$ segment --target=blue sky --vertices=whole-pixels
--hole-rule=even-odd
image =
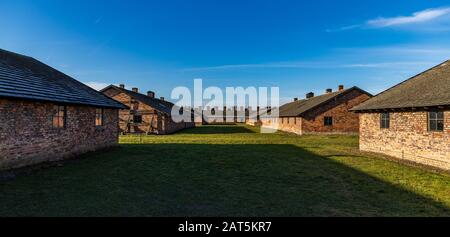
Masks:
[[[355,85],[373,93],[378,93],[432,66],[450,58],[450,1],[405,0],[401,1],[348,1],[226,0],[221,0],[107,1],[95,1],[0,0],[0,48],[32,56],[88,84],[99,87],[109,84],[125,83],[129,87],[139,87],[142,91],[155,90],[158,96],[169,97],[172,88],[179,86],[193,87],[193,78],[202,78],[205,86],[279,86],[283,103],[311,91],[321,94],[327,88],[336,89],[339,84],[344,84],[348,87]]]

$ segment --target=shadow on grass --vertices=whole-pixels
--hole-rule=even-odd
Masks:
[[[72,163],[60,168],[49,169],[6,183],[0,183],[0,216],[167,216],[188,217],[209,216],[248,216],[252,217],[273,216],[443,216],[450,215],[449,207],[356,170],[292,145],[208,145],[186,144],[159,144],[137,145],[128,144],[106,153],[92,154],[76,163]]]
[[[255,132],[243,126],[235,125],[232,126],[228,125],[207,125],[198,127],[195,128],[187,129],[179,133],[184,134],[228,134],[247,133],[253,133]]]

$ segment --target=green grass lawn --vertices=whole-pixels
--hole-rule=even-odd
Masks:
[[[242,126],[207,126],[184,131],[180,134],[167,136],[121,136],[121,145],[113,150],[86,155],[79,160],[67,163],[63,166],[39,170],[26,175],[19,175],[15,180],[0,182],[0,216],[217,216],[450,216],[450,176],[403,165],[371,155],[358,153],[358,140],[357,136],[297,136],[283,133],[271,134],[258,134],[256,128]]]

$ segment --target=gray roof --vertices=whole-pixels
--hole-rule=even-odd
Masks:
[[[161,100],[156,98],[152,98],[146,95],[122,88],[112,85],[109,86],[101,90],[101,92],[104,92],[110,89],[114,89],[122,92],[143,103],[146,104],[159,111],[167,114],[171,114],[174,104],[170,102]]]
[[[62,73],[44,64],[33,58],[21,55],[0,49],[0,97],[14,98],[32,100],[54,102],[68,104],[75,104],[109,108],[119,108],[117,109],[127,108],[126,106],[116,101]]]
[[[424,107],[446,106],[450,105],[450,60],[443,63],[415,76],[381,93],[369,100],[353,108],[352,111],[357,111],[385,109],[398,109]]]
[[[280,107],[279,113],[280,117],[294,117],[301,116],[308,111],[324,104],[338,97],[346,94],[354,90],[358,90],[370,96],[372,96],[371,94],[357,87],[353,87],[348,89],[318,96],[308,99],[301,100],[289,103],[284,105]]]

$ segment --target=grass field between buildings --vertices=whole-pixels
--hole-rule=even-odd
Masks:
[[[358,136],[298,136],[284,133],[260,134],[256,127],[237,126],[207,126],[190,129],[174,135],[162,136],[122,136],[118,147],[107,151],[87,154],[74,161],[66,162],[63,166],[37,170],[8,181],[0,181],[0,216],[146,216],[150,217],[245,216],[254,217],[279,216],[450,216],[450,178],[448,174],[434,172],[421,168],[408,166],[384,159],[380,156],[358,152]]]

